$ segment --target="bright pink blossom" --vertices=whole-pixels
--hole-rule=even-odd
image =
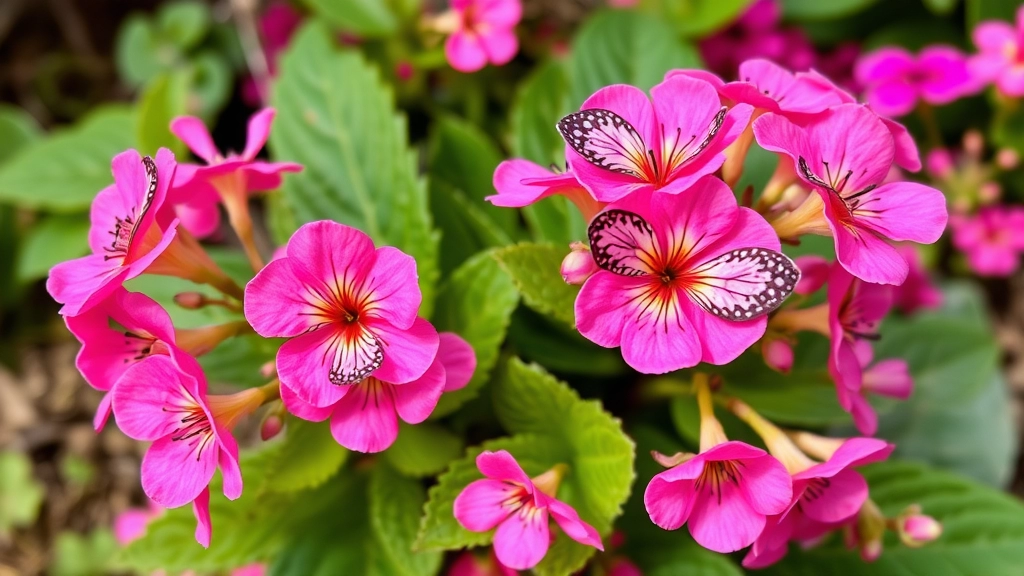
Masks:
[[[994,82],[999,91],[1008,96],[1024,96],[1024,6],[1017,9],[1015,26],[1003,21],[984,21],[978,24],[971,35],[980,53],[971,58],[971,70],[978,80],[986,83]]]
[[[917,105],[918,100],[937,105],[947,104],[975,91],[978,86],[968,69],[968,61],[966,55],[951,46],[934,45],[925,48],[916,56],[901,48],[891,47],[882,48],[861,57],[855,69],[856,80],[865,87],[866,99],[875,111],[886,116],[901,116],[910,113]]]
[[[538,564],[547,552],[551,539],[548,519],[550,515],[566,535],[579,543],[604,550],[600,536],[594,528],[582,520],[573,508],[543,491],[542,487],[533,483],[542,481],[540,476],[531,480],[508,451],[501,450],[497,452],[484,451],[477,458],[477,467],[486,478],[472,482],[459,494],[454,503],[454,514],[459,523],[469,531],[484,532],[496,528],[493,539],[493,545],[499,563],[515,570],[527,570]]]
[[[767,313],[782,303],[799,279],[799,271],[779,250],[781,244],[769,225],[754,211],[739,207],[731,190],[717,178],[707,177],[682,195],[637,192],[610,207],[591,223],[589,233],[591,250],[600,269],[586,281],[574,304],[577,327],[583,336],[604,347],[621,347],[625,362],[643,373],[664,373],[706,362],[725,365],[764,335]]]
[[[318,407],[302,400],[291,388],[282,386],[280,390],[282,400],[286,408],[298,417],[312,421],[322,421],[329,418],[332,435],[339,444],[353,451],[373,453],[385,450],[396,440],[399,430],[398,418],[410,424],[422,423],[431,414],[444,392],[464,387],[472,376],[476,365],[475,355],[469,344],[453,333],[441,333],[438,352],[426,372],[411,382],[394,383],[372,376],[346,386],[340,386],[341,398],[331,405]],[[417,322],[429,326],[425,320],[417,319]]]
[[[769,519],[764,529],[743,561],[744,568],[761,568],[776,562],[786,554],[788,540],[810,541],[833,529],[840,523],[856,515],[868,496],[868,485],[861,474],[852,468],[884,460],[895,447],[881,440],[870,438],[852,438],[845,441],[826,462],[814,465],[793,474],[792,501],[782,513]]]
[[[519,572],[510,568],[501,565],[497,560],[492,548],[488,556],[480,556],[471,551],[466,551],[460,554],[449,570],[446,576],[517,576]]]
[[[840,263],[855,276],[869,282],[899,285],[906,279],[909,269],[907,262],[885,239],[932,243],[941,236],[947,221],[945,198],[939,190],[912,182],[882,183],[893,163],[895,155],[895,145],[889,129],[870,109],[854,104],[846,104],[835,108],[822,118],[802,127],[779,115],[769,114],[757,119],[754,124],[755,137],[762,147],[788,156],[794,163],[801,178],[816,191],[823,205],[824,216],[834,239],[837,257]]]
[[[518,41],[515,34],[515,28],[522,16],[521,0],[451,0],[451,14],[455,22],[453,30],[445,42],[445,55],[450,65],[458,71],[468,73],[480,70],[489,63],[496,66],[501,66],[510,62],[518,51]]]
[[[751,544],[764,529],[767,517],[784,512],[791,502],[792,488],[790,476],[780,462],[762,450],[738,441],[729,441],[717,445],[654,477],[646,488],[644,502],[652,521],[665,530],[676,530],[685,523],[694,539],[703,547],[722,553],[734,552]]]
[[[571,250],[562,261],[560,272],[563,279],[567,284],[579,285],[583,284],[586,280],[600,269],[597,265],[592,256],[588,247],[581,242],[573,242],[570,246]]]
[[[633,192],[658,190],[676,195],[691,187],[701,178],[718,170],[726,160],[724,151],[745,130],[753,109],[748,104],[738,104],[730,109],[722,105],[715,87],[707,81],[676,74],[651,89],[651,99],[640,89],[625,85],[615,85],[603,88],[586,100],[578,112],[565,117],[557,125],[566,143],[566,157],[573,173],[593,197],[603,202],[618,201]]]
[[[76,316],[102,301],[128,280],[144,273],[175,239],[176,219],[171,219],[163,209],[169,186],[175,175],[176,163],[170,150],[160,148],[155,159],[143,158],[133,149],[116,155],[111,164],[115,183],[99,192],[92,204],[89,244],[93,254],[58,264],[51,269],[46,287],[53,298],[64,305],[59,312],[66,316]]]
[[[583,187],[571,172],[555,173],[532,162],[521,159],[514,159],[501,162],[493,174],[493,184],[498,194],[485,197],[494,206],[518,208],[527,206],[553,195],[561,195],[573,202],[587,221],[603,208],[604,203],[598,202],[587,189]]]
[[[350,387],[373,375],[377,381],[402,384],[419,379],[430,367],[437,353],[439,340],[436,330],[427,322],[417,317],[422,297],[418,284],[415,259],[392,247],[375,248],[372,240],[359,230],[330,221],[318,221],[301,226],[289,240],[284,257],[271,262],[246,286],[244,304],[246,318],[260,336],[291,338],[281,346],[277,356],[277,369],[282,386],[290,388],[302,401],[321,408],[334,405],[348,393]]]
[[[120,513],[115,517],[113,529],[114,536],[120,546],[124,546],[144,536],[149,523],[160,516],[163,512],[163,508],[154,502],[150,500],[147,508],[130,508]]]
[[[868,395],[873,394],[907,401],[913,391],[913,381],[906,361],[898,358],[886,359],[873,364],[873,349],[869,343],[862,341],[855,343],[855,352],[862,370],[862,380],[860,390],[850,396],[851,404],[850,411],[857,429],[863,434],[872,435],[877,432],[878,422],[877,414],[868,400]]]
[[[951,220],[953,245],[966,255],[968,264],[974,272],[982,276],[1009,276],[1019,268],[1021,254],[1024,250],[1024,208],[1007,206],[989,206],[981,209],[976,215],[970,216],[955,215]]]
[[[907,278],[903,284],[895,288],[894,298],[896,307],[906,314],[910,314],[920,309],[935,309],[942,305],[943,294],[934,284],[921,260],[921,256],[916,248],[910,245],[903,245],[896,248],[907,262],[909,266],[909,272]]]
[[[209,484],[217,468],[222,470],[224,495],[230,499],[237,499],[242,493],[242,480],[238,458],[238,447],[230,432],[239,414],[233,405],[223,414],[209,402],[206,391],[207,384],[201,368],[193,358],[184,354],[174,357],[155,355],[132,365],[112,392],[113,409],[120,429],[128,436],[136,440],[152,442],[143,459],[141,476],[143,489],[147,496],[161,506],[172,508],[191,503],[198,522],[195,537],[205,547],[209,546],[211,534],[209,507]]]

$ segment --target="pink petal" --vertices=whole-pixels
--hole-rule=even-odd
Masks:
[[[105,393],[101,399],[93,419],[93,427],[96,432],[100,432],[105,426],[112,412],[112,395],[109,393]]]
[[[718,242],[750,242],[768,242],[765,247],[777,247],[777,236],[772,232],[770,237],[764,233],[769,227],[757,224],[751,213],[745,213],[744,223],[757,227],[748,234],[738,229],[741,211],[731,190],[724,182],[714,177],[707,177],[698,181],[686,194],[674,195],[657,193],[650,199],[650,209],[637,204],[643,201],[643,194],[614,205],[644,216],[654,229],[663,248],[675,247],[684,250],[690,259],[712,258],[731,249],[722,249],[727,245]]]
[[[246,160],[254,160],[259,152],[264,146],[268,138],[270,130],[276,111],[272,108],[265,108],[250,117],[247,128],[247,134],[246,145],[241,157]]]
[[[754,511],[767,515],[781,514],[789,507],[792,497],[792,481],[784,466],[772,456],[766,455],[760,457],[744,459],[738,470],[741,477],[739,483],[741,491]]]
[[[496,452],[485,451],[478,455],[476,459],[477,467],[485,477],[495,480],[509,481],[522,485],[532,487],[532,482],[510,453],[504,450],[500,450]]]
[[[492,529],[509,516],[509,509],[504,506],[504,502],[509,496],[509,492],[517,488],[505,482],[497,480],[484,479],[474,481],[467,485],[455,499],[453,509],[455,517],[460,524],[468,530],[475,532],[484,532]]]
[[[909,373],[909,369],[905,360],[899,359],[889,359],[878,362],[864,373],[864,388],[873,393],[906,401],[911,396],[913,389],[913,381]]]
[[[186,144],[195,155],[210,164],[214,163],[219,155],[218,151],[203,121],[197,117],[183,116],[174,119],[170,125],[170,131],[179,139]]]
[[[135,198],[130,198],[128,204],[126,205],[117,186],[112,184],[99,191],[90,206],[90,217],[89,246],[94,254],[106,255],[111,247],[113,239],[112,232],[118,219],[124,219],[126,215],[131,215],[138,204]]]
[[[424,374],[416,380],[405,384],[393,385],[395,407],[400,418],[410,424],[417,424],[427,419],[433,411],[445,389],[446,372],[440,361],[435,360]]]
[[[761,449],[739,441],[728,441],[717,445],[700,454],[700,457],[707,461],[749,460],[764,457],[767,453]]]
[[[201,435],[188,439],[174,440],[169,436],[160,437],[150,447],[143,458],[141,471],[142,487],[147,496],[162,506],[172,508],[184,505],[196,499],[207,487],[217,467],[219,450],[216,443],[209,443],[197,453],[196,446],[203,441]]]
[[[330,421],[331,432],[337,442],[350,450],[367,453],[375,453],[388,449],[398,436],[398,424],[394,399],[393,386],[370,378],[358,384],[352,385],[352,389],[338,402]]]
[[[407,330],[401,330],[384,321],[376,321],[369,324],[369,328],[383,344],[384,357],[381,366],[373,373],[376,378],[389,383],[402,384],[418,379],[428,370],[436,357],[439,345],[439,337],[433,325],[421,318],[415,318],[414,322]]]
[[[990,20],[979,23],[975,28],[972,34],[973,41],[980,51],[1002,54],[1008,45],[1016,44],[1017,37],[1014,28],[1008,23],[1001,21]]]
[[[996,85],[1000,92],[1008,96],[1019,96],[1024,95],[1024,66],[1017,64],[1006,69],[996,80]]]
[[[312,314],[319,303],[313,290],[309,289],[295,272],[295,265],[288,257],[270,262],[245,286],[244,312],[246,319],[257,333],[265,337],[291,337],[303,334],[322,320]]]
[[[221,216],[217,202],[182,203],[175,205],[174,210],[181,224],[190,234],[199,239],[207,238],[220,230]]]
[[[853,418],[855,426],[861,434],[872,435],[877,432],[878,419],[877,414],[872,406],[862,392],[850,394],[849,407],[849,411]]]
[[[516,570],[526,570],[535,566],[545,555],[550,544],[550,534],[548,526],[548,513],[546,509],[541,509],[536,515],[529,520],[523,518],[521,513],[514,514],[499,525],[494,535],[493,544],[494,550],[499,562],[503,565]]]
[[[604,550],[600,535],[592,526],[581,520],[577,512],[570,506],[554,498],[546,497],[546,503],[551,516],[563,531],[572,539],[582,544],[595,547],[599,550]]]
[[[898,241],[907,240],[925,244],[931,244],[938,240],[945,229],[948,218],[945,198],[940,190],[914,182],[893,182],[879,187],[861,197],[861,203],[854,213],[857,220],[869,228],[890,239]]]
[[[522,16],[522,5],[520,0],[484,0],[477,3],[476,10],[476,16],[479,21],[489,24],[491,26],[501,28],[511,28],[518,24]]]
[[[654,477],[647,486],[644,495],[645,507],[653,523],[665,530],[677,530],[689,519],[696,497],[693,481],[670,481],[665,479],[665,471]],[[700,462],[697,474],[702,470],[704,462]]]
[[[824,258],[819,256],[808,255],[796,258],[795,262],[801,272],[801,279],[798,283],[794,291],[798,294],[805,295],[809,295],[820,289],[828,279],[831,269],[831,263]]]
[[[831,477],[848,468],[856,466],[860,466],[884,460],[891,454],[895,446],[879,439],[873,438],[856,437],[846,440],[826,462],[811,467],[794,475],[794,480],[805,480],[815,478],[826,478]]]
[[[698,544],[710,550],[722,553],[734,552],[752,544],[764,528],[766,520],[765,515],[757,512],[750,504],[744,496],[741,488],[730,482],[721,482],[717,488],[718,492],[714,493],[706,486],[697,494],[687,523],[691,534]]]
[[[168,435],[179,426],[178,416],[164,409],[199,397],[198,385],[193,378],[183,373],[169,356],[155,355],[130,366],[112,392],[112,404],[119,428],[129,437],[143,441],[153,441]]]
[[[330,417],[334,409],[333,405],[322,407],[316,407],[302,400],[287,386],[282,384],[280,388],[280,394],[282,402],[288,412],[302,419],[309,421],[318,422],[323,421]],[[345,386],[343,390],[347,392],[350,388]]]
[[[375,302],[367,306],[370,313],[377,317],[382,318],[399,329],[410,328],[416,319],[422,297],[417,280],[416,262],[412,257],[393,247],[383,247],[376,250],[376,259],[369,273],[364,289],[368,295],[367,299]]]
[[[858,227],[851,228],[839,222],[832,205],[826,201],[825,208],[829,226],[833,233],[837,259],[845,269],[858,278],[873,283],[899,285],[905,280],[909,271],[909,267],[906,262],[892,246],[880,238],[870,229]]]
[[[842,521],[856,514],[868,496],[868,484],[859,473],[849,469],[845,469],[828,478],[828,483],[812,480],[798,481],[802,483],[808,482],[809,486],[800,501],[800,506],[803,513],[810,518],[817,521],[829,523]]]
[[[477,364],[475,352],[471,345],[455,333],[445,332],[439,334],[439,346],[437,356],[445,370],[446,378],[444,391],[448,392],[460,389],[466,386],[472,378]]]
[[[59,313],[66,316],[77,316],[100,302],[120,286],[129,274],[129,269],[119,266],[114,262],[107,262],[102,255],[94,254],[58,264],[51,269],[46,284],[47,291],[55,301],[64,304]]]
[[[212,535],[212,527],[209,508],[209,488],[207,487],[199,494],[193,502],[193,512],[197,522],[197,526],[195,532],[195,538],[204,548],[208,548],[210,544]]]
[[[855,76],[859,84],[870,85],[905,76],[914,70],[916,65],[914,56],[902,48],[887,47],[875,51],[861,57],[858,61],[855,68]]]
[[[900,79],[886,81],[868,88],[866,97],[867,101],[875,111],[882,115],[889,116],[902,116],[908,114],[916,107],[918,95],[917,88],[908,82]]]
[[[217,434],[223,445],[218,456],[218,463],[222,472],[223,482],[223,494],[230,500],[235,500],[241,496],[243,488],[243,481],[238,458],[238,448],[229,432],[224,431],[223,434]],[[223,442],[229,438],[231,442]],[[230,444],[230,448],[226,445]]]
[[[324,327],[288,340],[279,349],[276,360],[278,375],[283,386],[290,388],[300,400],[317,407],[325,407],[333,405],[346,394],[346,388],[330,382],[329,375],[333,353],[330,347],[334,332]]]
[[[903,125],[891,119],[883,118],[881,119],[889,131],[894,140],[895,152],[895,156],[894,161],[896,165],[905,170],[912,172],[916,172],[920,170],[922,166],[919,152],[913,137]]]
[[[116,516],[113,530],[115,538],[120,545],[124,546],[144,536],[146,532],[147,526],[154,518],[150,511],[143,509],[128,509]]]
[[[303,166],[295,163],[279,162],[264,162],[257,160],[248,163],[238,169],[243,172],[248,192],[272,191],[279,188],[283,179],[283,174],[289,172],[302,172]]]
[[[344,286],[360,286],[373,267],[376,257],[376,252],[372,240],[363,232],[336,222],[323,220],[302,225],[292,236],[287,245],[288,260],[292,265],[292,270],[304,284],[319,290],[330,292]]]
[[[492,65],[499,66],[506,64],[514,58],[519,48],[517,38],[513,30],[507,29],[495,28],[479,34],[479,41],[487,55],[489,61]]]
[[[920,84],[921,93],[924,100],[934,104],[946,104],[975,91],[981,87],[981,83],[975,82],[968,68],[967,57],[957,49],[947,46],[938,45],[926,47],[919,55],[919,66],[924,72],[925,79]]]
[[[603,270],[597,272],[587,279],[576,299],[574,307],[577,328],[584,337],[605,348],[619,347],[629,310],[630,292],[644,285],[645,279],[627,278]]]
[[[681,303],[668,302],[663,304],[657,302],[645,311],[641,309],[642,303],[637,303],[625,308],[628,314],[622,332],[622,354],[625,362],[638,371],[647,374],[662,374],[680,369],[694,366],[700,362],[702,357],[702,348],[694,326],[689,321]]]
[[[496,206],[517,208],[527,206],[541,199],[567,188],[580,188],[579,184],[571,173],[556,174],[530,161],[521,159],[512,159],[501,162],[495,170],[493,177],[493,185],[499,194],[486,197],[487,201]]]
[[[445,55],[449,63],[454,69],[464,73],[470,73],[482,69],[487,63],[487,54],[479,38],[475,33],[468,31],[459,31],[450,35],[445,43]]]

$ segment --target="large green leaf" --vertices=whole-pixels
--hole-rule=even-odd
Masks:
[[[1020,4],[1017,0],[965,0],[967,23],[968,28],[972,29],[980,22],[986,20],[1003,20],[1011,23],[1014,21],[1016,12]]]
[[[19,151],[0,168],[0,202],[10,202],[22,207],[60,212],[76,212],[88,208],[96,194],[113,181],[110,169],[111,157],[135,145],[133,114],[129,108],[111,105],[100,108],[90,114],[73,127],[59,132]]]
[[[17,151],[39,139],[41,131],[35,119],[21,108],[6,104],[0,104],[0,164],[3,163]]]
[[[36,519],[44,494],[43,486],[32,476],[32,463],[27,456],[19,452],[3,451],[0,455],[0,535],[6,537],[12,528],[31,525]]]
[[[268,490],[275,492],[291,492],[313,488],[320,485],[336,473],[346,460],[349,452],[335,441],[327,423],[313,423],[289,416],[285,430],[285,437],[268,466],[264,480]]]
[[[625,373],[629,370],[619,350],[603,348],[591,342],[561,322],[550,320],[522,306],[514,314],[509,333],[509,339],[518,355],[526,360],[536,362],[555,372],[561,373],[600,376],[613,376]]]
[[[302,0],[310,9],[338,28],[363,36],[384,36],[393,32],[397,27],[398,23],[387,2],[379,0]]]
[[[677,68],[695,68],[700,66],[700,59],[695,49],[679,40],[673,26],[665,19],[649,14],[631,11],[602,11],[590,18],[579,31],[574,41],[568,67],[571,88],[569,106],[576,108],[588,97],[602,87],[618,83],[630,84],[646,90],[660,82],[667,71]]]
[[[519,295],[511,279],[501,269],[491,252],[484,252],[470,259],[456,270],[440,290],[435,313],[432,320],[438,331],[454,332],[466,340],[474,348],[478,365],[471,381],[462,389],[444,394],[433,414],[435,418],[448,414],[478,394],[480,388],[488,381],[506,334],[512,313],[519,301]]]
[[[879,0],[832,0],[825,2],[814,0],[781,0],[783,15],[786,18],[801,20],[817,20],[834,19],[848,16],[867,8]]]
[[[183,143],[171,133],[169,127],[172,120],[176,117],[187,114],[187,103],[189,92],[189,79],[187,72],[163,73],[149,81],[143,90],[136,111],[137,140],[141,153],[154,155],[159,147],[167,147],[180,156],[184,156],[186,149]]]
[[[413,425],[401,423],[398,439],[382,454],[392,467],[404,474],[417,477],[434,475],[444,470],[448,464],[462,453],[464,446],[463,439],[440,425],[430,422]]]
[[[871,497],[887,516],[894,516],[910,504],[920,504],[925,512],[943,523],[943,533],[939,539],[920,549],[910,549],[899,545],[890,532],[881,557],[874,563],[862,563],[855,551],[847,551],[837,537],[825,545],[802,551],[794,545],[786,559],[764,573],[791,576],[805,576],[838,573],[848,576],[891,574],[914,576],[1018,576],[1024,561],[1024,505],[1017,499],[993,489],[972,483],[957,476],[915,463],[894,461],[873,465],[862,469],[871,489]]]
[[[725,26],[737,17],[744,8],[751,4],[752,0],[645,0],[642,6],[661,16],[674,24],[683,35],[692,37],[705,35]]]
[[[511,277],[527,305],[538,312],[555,318],[571,327],[575,326],[574,303],[580,287],[565,283],[561,276],[561,263],[568,249],[560,249],[554,245],[544,244],[523,243],[498,250],[494,253],[503,270]]]
[[[426,182],[418,176],[416,154],[408,146],[405,118],[395,113],[393,93],[382,82],[378,72],[357,53],[337,50],[328,28],[315,21],[300,30],[281,63],[281,74],[274,87],[274,101],[279,113],[269,142],[276,159],[300,162],[306,169],[285,179],[284,192],[299,224],[326,218],[354,226],[369,234],[378,243],[396,246],[416,258],[424,305],[420,313],[428,316],[438,275],[438,234],[433,228],[428,206]]]
[[[442,556],[439,552],[413,551],[419,525],[421,511],[426,500],[426,492],[419,482],[401,475],[386,465],[378,464],[371,476],[368,495],[370,520],[375,548],[373,556],[378,556],[379,573],[383,575],[408,576],[428,576],[437,573],[440,568]]]
[[[88,216],[84,214],[60,215],[45,217],[30,227],[19,249],[16,270],[16,277],[19,282],[30,282],[45,277],[51,267],[61,262],[82,256],[89,252],[88,235],[90,224]]]
[[[510,124],[512,135],[512,151],[515,156],[522,157],[544,166],[553,163],[560,166],[564,161],[564,142],[556,127],[560,118],[571,111],[568,104],[568,86],[564,63],[554,60],[549,60],[539,65],[519,86],[510,110]]]

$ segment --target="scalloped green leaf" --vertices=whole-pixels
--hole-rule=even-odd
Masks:
[[[264,480],[269,491],[286,493],[314,488],[331,478],[341,467],[347,459],[349,452],[335,441],[326,422],[314,423],[289,416],[285,430],[285,438],[280,445],[265,474]]]
[[[390,465],[403,474],[418,477],[434,475],[444,470],[450,462],[462,454],[464,447],[463,439],[442,426],[431,422],[425,422],[414,426],[402,422],[397,440],[382,454]]]
[[[550,244],[521,243],[495,251],[495,257],[512,279],[522,296],[525,304],[539,313],[553,317],[567,324],[571,327],[575,327],[574,303],[581,287],[567,284],[561,277],[561,263],[569,248],[562,249]]]

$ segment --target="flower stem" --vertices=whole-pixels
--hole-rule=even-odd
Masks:
[[[264,397],[261,405],[269,403],[280,398],[280,380],[276,378],[273,380],[257,389],[260,390]]]
[[[704,452],[717,445],[729,441],[721,424],[714,415],[712,395],[707,374],[698,373],[693,376],[693,386],[696,394],[701,421],[700,428],[700,451]]]
[[[740,400],[732,397],[728,403],[728,408],[739,418],[751,427],[764,441],[770,453],[784,465],[791,475],[812,467],[816,463],[806,456],[786,435],[783,431],[759,414],[748,405]]]

